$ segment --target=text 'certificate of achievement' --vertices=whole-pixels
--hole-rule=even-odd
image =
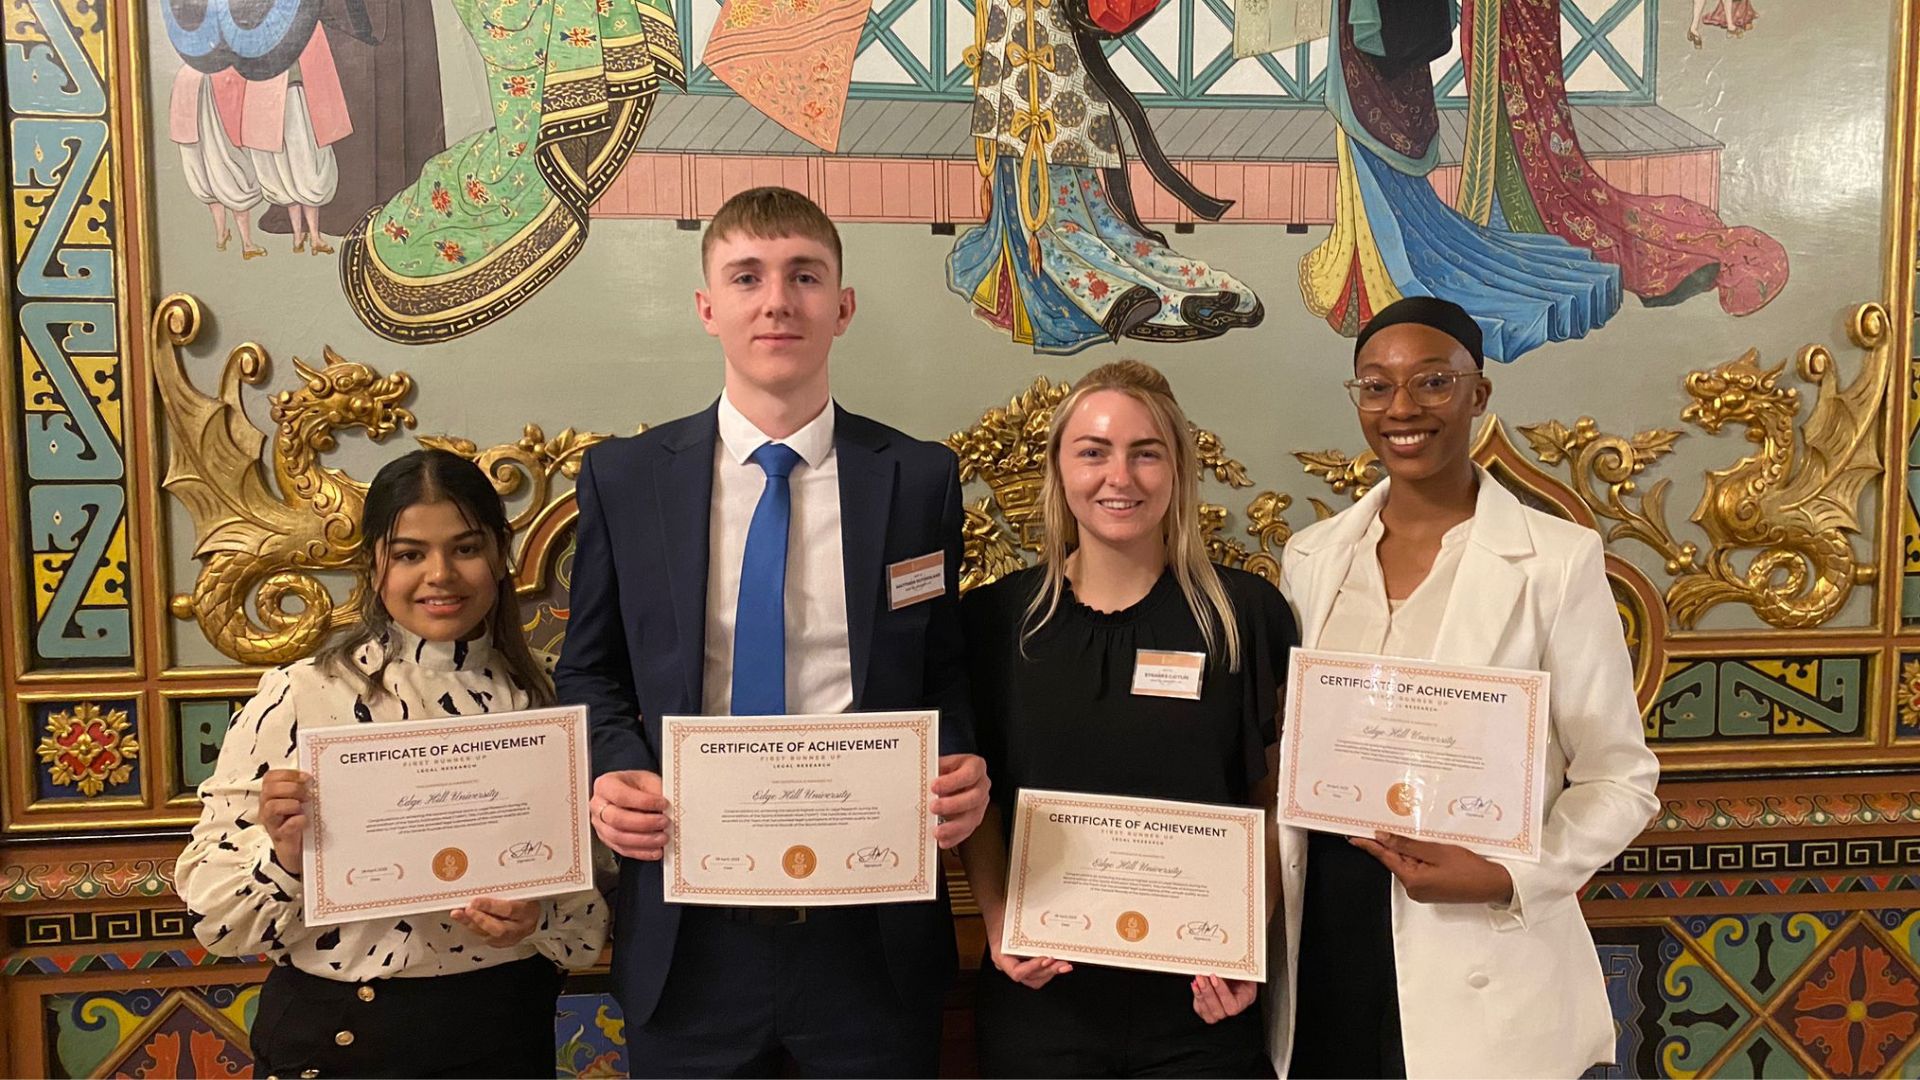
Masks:
[[[1242,807],[1022,789],[1015,813],[1002,951],[1016,956],[1043,956],[1126,968],[1266,981],[1265,814],[1260,807]]]
[[[762,717],[664,717],[663,782],[672,829],[664,857],[664,900],[673,903],[743,906],[822,906],[929,900],[935,898],[939,872],[930,787],[938,771],[938,715],[937,711]]]
[[[1280,819],[1290,826],[1368,837],[1379,831],[1461,846],[1486,856],[1538,862],[1540,855],[1549,717],[1549,676],[1546,672],[1447,665],[1395,658],[1294,648],[1281,753]]]
[[[478,897],[525,899],[576,892],[592,887],[587,725],[584,705],[414,721],[301,728],[297,737],[297,766],[313,777],[303,860],[305,921],[311,926],[451,909]]]

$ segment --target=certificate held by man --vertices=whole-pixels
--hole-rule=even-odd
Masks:
[[[738,906],[824,906],[932,900],[936,897],[939,867],[929,788],[938,771],[938,715],[936,711],[803,716],[663,717],[662,786],[669,805],[670,837],[664,855],[664,900],[673,903]]]
[[[1074,960],[1126,968],[1266,981],[1265,818],[1263,809],[1027,789],[1020,792],[1015,814],[1002,949],[1007,954]]]
[[[301,729],[297,735],[297,762],[313,779],[303,870],[305,922],[315,925],[450,909],[477,897],[524,899],[581,891],[592,886],[586,709],[570,706],[489,715]]]
[[[1280,818],[1289,825],[1365,837],[1380,831],[1461,846],[1485,856],[1538,862],[1540,854],[1549,716],[1549,676],[1546,672],[1436,664],[1403,659],[1295,648],[1292,655],[1281,756]]]

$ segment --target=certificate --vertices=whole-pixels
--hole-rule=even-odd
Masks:
[[[1260,981],[1266,980],[1265,815],[1262,809],[1028,789],[1020,792],[1015,817],[1001,951],[1012,955],[1043,956],[1129,968]]]
[[[935,898],[939,872],[930,787],[938,771],[938,716],[937,711],[764,717],[664,717],[662,785],[669,803],[670,837],[663,857],[664,900],[673,903],[743,906],[822,906],[929,900]]]
[[[1368,836],[1380,831],[1461,846],[1487,856],[1535,862],[1540,858],[1550,678],[1545,672],[1436,664],[1406,659],[1293,649],[1281,757],[1280,818],[1288,824],[1327,832]]]
[[[297,733],[297,767],[313,777],[303,858],[304,916],[307,925],[320,925],[449,909],[481,896],[523,900],[592,888],[587,729],[584,705],[467,717],[303,728]]]

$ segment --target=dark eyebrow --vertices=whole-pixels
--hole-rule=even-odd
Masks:
[[[429,541],[408,537],[397,536],[388,540],[388,546],[409,545],[423,547],[429,546]],[[484,531],[474,527],[452,538],[452,542],[458,542],[470,539],[484,537]]]
[[[748,256],[731,260],[723,265],[722,270],[728,272],[740,269],[758,268],[762,263],[758,257]]]

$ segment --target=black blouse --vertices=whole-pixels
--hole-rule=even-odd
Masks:
[[[1289,648],[1298,642],[1292,613],[1281,595],[1267,580],[1245,571],[1218,568],[1238,624],[1242,655],[1239,672],[1228,671],[1223,654],[1210,655],[1199,700],[1141,696],[1130,692],[1139,650],[1205,652],[1205,641],[1171,571],[1164,573],[1146,597],[1125,610],[1103,614],[1080,603],[1068,588],[1051,620],[1021,646],[1028,604],[1044,582],[1044,568],[1035,566],[968,593],[963,603],[979,744],[993,780],[992,795],[1010,829],[1018,790],[1032,788],[1251,806],[1266,769],[1265,750],[1275,742]]]

